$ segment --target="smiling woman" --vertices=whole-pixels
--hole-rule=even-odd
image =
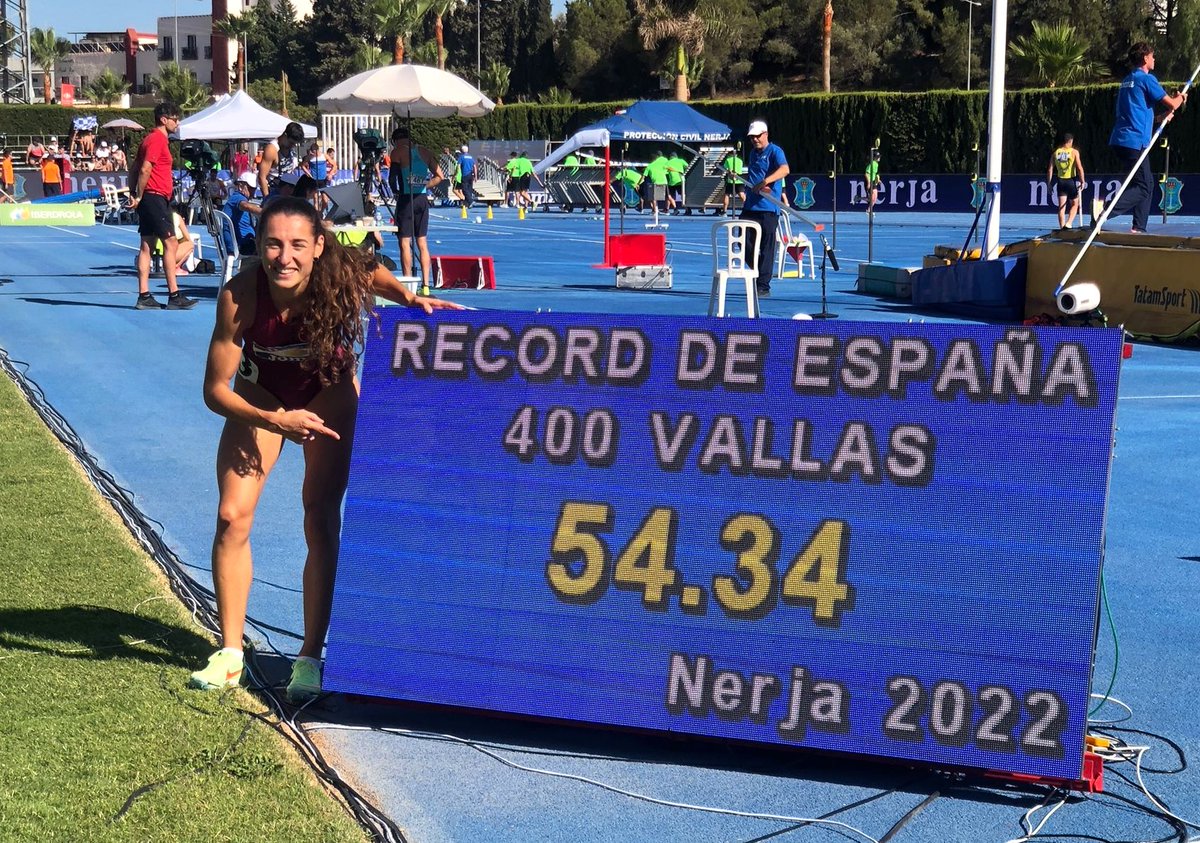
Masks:
[[[243,665],[242,642],[252,571],[249,530],[265,482],[287,439],[304,447],[305,471],[302,494],[307,555],[303,576],[305,636],[286,694],[293,703],[306,702],[321,693],[320,657],[328,625],[340,535],[342,498],[346,488],[357,407],[356,351],[363,343],[363,316],[376,295],[429,312],[436,308],[460,308],[456,304],[413,295],[368,254],[347,248],[326,237],[317,211],[303,200],[290,197],[275,200],[263,211],[259,231],[261,265],[238,274],[220,293],[203,388],[206,406],[226,418],[217,453],[219,500],[212,564],[222,644],[203,669],[192,673],[190,685],[204,690],[239,684]]]

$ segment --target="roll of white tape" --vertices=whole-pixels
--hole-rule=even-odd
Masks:
[[[1057,305],[1060,311],[1068,315],[1087,313],[1099,307],[1101,300],[1100,290],[1095,283],[1086,282],[1071,285],[1063,289],[1057,296]]]

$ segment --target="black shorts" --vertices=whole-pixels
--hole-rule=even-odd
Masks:
[[[1061,198],[1065,197],[1068,201],[1079,197],[1079,187],[1077,179],[1066,179],[1058,178],[1056,181],[1058,196]]]
[[[173,221],[168,199],[158,194],[146,192],[142,196],[136,208],[139,224],[138,229],[139,235],[163,239],[175,236]]]
[[[516,178],[517,184],[517,191],[528,191],[531,183],[531,177],[528,173],[520,176]]]
[[[727,180],[724,184],[724,195],[727,197],[735,197],[739,190],[739,184],[736,182]]]
[[[429,207],[427,195],[422,194],[417,196],[403,195],[398,195],[395,212],[395,221],[398,228],[398,237],[402,239],[427,236],[429,217],[428,211]]]

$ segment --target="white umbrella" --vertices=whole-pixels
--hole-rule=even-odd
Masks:
[[[496,105],[475,87],[454,74],[428,66],[404,64],[390,65],[360,73],[338,84],[318,97],[318,106],[323,112],[362,115],[392,115],[410,122],[412,118],[480,117],[492,111]],[[422,294],[428,294],[428,288],[422,288]],[[415,213],[410,202],[409,214]],[[416,260],[416,248],[411,252]]]
[[[487,115],[496,105],[475,87],[454,74],[432,67],[404,64],[386,66],[358,74],[338,84],[318,97],[319,109],[329,113],[376,115],[395,115],[403,117],[440,118],[453,116],[476,117]]]
[[[99,128],[112,129],[118,128],[125,129],[144,130],[144,127],[135,121],[127,118],[118,118],[105,123]]]

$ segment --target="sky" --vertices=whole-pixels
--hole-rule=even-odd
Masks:
[[[210,0],[122,0],[118,3],[97,2],[93,0],[27,0],[30,26],[44,29],[53,27],[57,34],[77,40],[71,33],[113,31],[122,32],[129,27],[141,32],[155,33],[157,18],[161,15],[172,16],[177,8],[180,16],[203,14],[211,8]],[[552,0],[552,13],[556,16],[564,11],[566,0]]]

